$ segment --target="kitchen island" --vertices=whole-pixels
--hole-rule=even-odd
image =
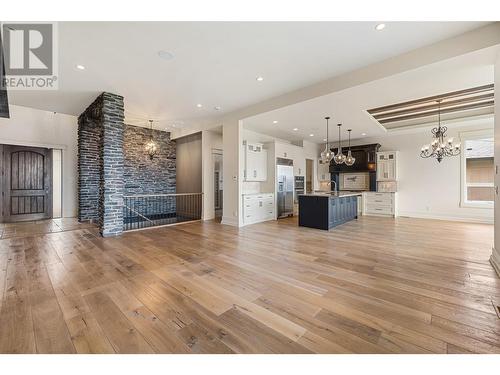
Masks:
[[[299,226],[303,226],[317,229],[328,230],[338,225],[345,223],[358,217],[357,198],[363,194],[355,192],[322,192],[320,193],[315,193],[299,195]]]

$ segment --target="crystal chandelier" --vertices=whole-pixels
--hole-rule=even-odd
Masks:
[[[453,138],[450,138],[445,142],[447,127],[445,126],[441,126],[441,122],[440,111],[441,100],[437,100],[438,106],[438,127],[433,128],[431,131],[433,135],[433,139],[430,145],[424,145],[421,150],[420,156],[423,158],[436,158],[438,162],[441,162],[444,157],[456,156],[460,154],[460,143],[453,144]]]
[[[333,160],[334,160],[336,164],[342,164],[345,162],[346,158],[346,156],[342,153],[341,140],[341,128],[342,124],[339,123],[337,126],[338,126],[339,132],[339,143],[338,150],[336,155],[334,155]]]
[[[352,129],[348,129],[349,138],[348,147],[349,147],[348,150],[347,156],[345,159],[345,164],[348,166],[352,166],[355,162],[356,159],[352,156],[351,151],[351,146],[350,142],[351,134]]]
[[[324,152],[323,150],[320,155],[322,164],[329,164],[332,159],[334,155],[332,151],[330,150],[329,145],[328,126],[329,128],[328,122],[330,118],[331,117],[325,117],[326,123],[326,140]]]
[[[145,147],[147,153],[151,161],[154,157],[157,153],[158,149],[157,145],[154,141],[153,136],[153,120],[149,120],[151,132],[150,139],[147,143]]]

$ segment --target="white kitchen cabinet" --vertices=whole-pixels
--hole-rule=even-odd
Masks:
[[[294,151],[297,146],[287,143],[275,142],[275,147],[276,157],[282,158],[291,159],[293,160],[294,156]]]
[[[389,216],[393,217],[397,216],[397,193],[391,192],[364,192],[363,195],[363,215]]]
[[[291,144],[277,142],[275,145],[276,157],[282,158],[289,159],[293,160],[293,164],[294,176],[305,176],[306,168],[306,160],[304,151],[303,147]]]
[[[294,176],[305,176],[306,164],[304,153],[304,151],[302,147],[295,146],[295,149],[293,150],[294,172]]]
[[[264,149],[262,144],[256,143],[248,143],[244,142],[245,152],[245,181],[267,181],[267,150]]]
[[[275,220],[275,210],[274,193],[262,193],[260,194],[249,194],[243,196],[243,221],[245,225],[250,224],[271,220]]]
[[[398,178],[397,167],[398,151],[387,151],[385,152],[377,152],[377,181],[396,181]]]
[[[318,180],[321,182],[330,182],[330,180],[329,163],[324,163],[320,160],[318,160],[318,166],[317,170]]]

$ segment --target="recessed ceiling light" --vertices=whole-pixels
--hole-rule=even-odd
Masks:
[[[296,128],[293,128],[293,131],[298,131],[300,129]]]
[[[274,119],[273,124],[277,124],[278,122],[279,121],[275,120]]]
[[[76,69],[81,70],[85,70],[85,66],[81,65],[82,64],[78,64],[74,67],[76,67]]]
[[[220,106],[216,106],[215,105],[214,110],[218,111],[222,108]]]
[[[313,137],[315,135],[312,133],[308,135],[311,137]]]
[[[197,104],[196,106],[197,108],[201,108],[204,106],[201,104]]]
[[[361,133],[362,136],[366,136],[368,134],[364,133]]]
[[[158,52],[158,56],[163,59],[168,60],[169,60],[173,59],[174,55],[167,51],[161,50]]]
[[[265,79],[261,76],[257,76],[259,77],[256,77],[256,80],[259,82],[261,82]]]
[[[377,24],[375,28],[377,31],[381,31],[381,30],[385,29],[386,25],[385,23],[379,23],[381,24]]]

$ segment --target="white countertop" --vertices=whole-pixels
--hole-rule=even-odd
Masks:
[[[301,194],[298,196],[302,195],[307,196],[312,196],[331,197],[339,197],[358,196],[362,196],[362,192],[344,192],[340,191],[342,192],[317,192],[305,194]]]
[[[258,193],[244,193],[241,195],[245,196],[262,195],[266,195],[270,194],[274,195],[274,193],[272,192],[262,192]]]

